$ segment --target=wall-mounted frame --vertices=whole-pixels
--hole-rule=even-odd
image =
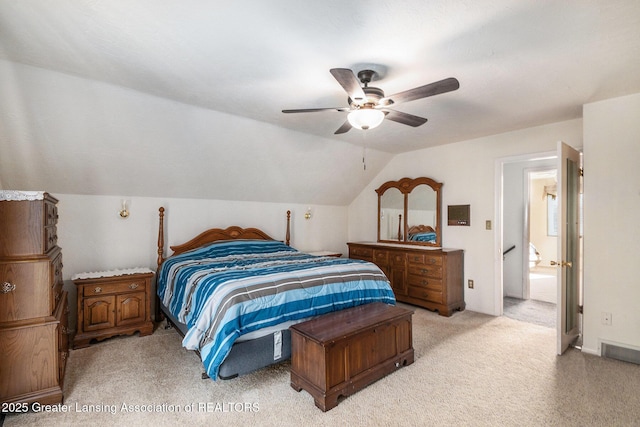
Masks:
[[[470,205],[448,205],[448,226],[470,226]]]

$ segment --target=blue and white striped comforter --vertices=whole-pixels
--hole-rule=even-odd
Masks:
[[[377,266],[371,263],[346,258],[318,257],[298,251],[278,241],[240,240],[218,242],[169,258],[164,262],[158,275],[157,293],[164,304],[178,320],[186,324],[189,328],[182,345],[188,349],[200,351],[203,363],[210,378],[216,379],[219,367],[228,354],[235,340],[243,334],[287,321],[302,319],[376,301],[395,304],[395,298],[387,278]]]

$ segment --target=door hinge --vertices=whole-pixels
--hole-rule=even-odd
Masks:
[[[579,173],[582,178],[584,175],[584,168],[581,167],[579,170]]]

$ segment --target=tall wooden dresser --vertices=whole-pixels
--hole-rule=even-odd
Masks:
[[[9,402],[54,404],[63,402],[63,381],[69,345],[68,338],[68,308],[67,293],[63,291],[62,260],[61,248],[57,246],[57,200],[46,192],[0,191],[0,402]]]
[[[423,307],[435,311],[444,316],[451,316],[455,310],[465,310],[463,279],[463,251],[459,249],[434,249],[416,245],[409,245],[360,242],[356,243],[348,243],[350,258],[365,260],[376,263],[389,279],[395,295],[396,300]]]

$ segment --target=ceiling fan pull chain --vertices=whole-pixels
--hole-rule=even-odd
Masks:
[[[363,165],[363,170],[367,171],[366,170],[366,148],[367,147],[363,146],[363,155],[362,159]]]

